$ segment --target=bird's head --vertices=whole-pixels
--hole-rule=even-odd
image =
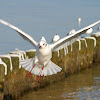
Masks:
[[[47,45],[47,43],[44,37],[42,37],[39,43],[39,48],[42,49],[40,48],[45,48]]]

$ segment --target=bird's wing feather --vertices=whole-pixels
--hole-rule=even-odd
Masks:
[[[30,43],[36,47],[38,43],[29,35],[18,28],[16,26],[12,25],[5,21],[1,19],[0,18],[0,23],[1,23],[8,26],[18,32],[24,39],[29,41]]]
[[[79,36],[89,29],[90,28],[94,26],[99,23],[100,23],[100,20],[88,26],[81,29],[70,35],[63,38],[52,44],[50,44],[50,45],[53,50],[59,48],[61,46],[62,46],[61,49],[65,43],[73,39],[74,38],[75,38]]]

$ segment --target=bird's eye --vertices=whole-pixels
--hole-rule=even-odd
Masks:
[[[44,43],[43,45],[45,45]]]

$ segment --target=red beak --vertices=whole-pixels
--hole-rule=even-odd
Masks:
[[[41,48],[41,46],[38,47]]]

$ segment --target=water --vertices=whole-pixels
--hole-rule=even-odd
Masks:
[[[95,22],[99,20],[100,20],[100,0],[41,0],[5,0],[0,0],[0,18],[3,19],[16,26],[33,37],[36,41],[39,41],[43,35],[45,37],[48,43],[50,43],[52,39],[53,36],[58,33],[62,39],[69,31],[73,29],[77,30]],[[10,28],[6,26],[5,26],[0,23],[0,54],[4,54],[14,50],[16,48],[23,50],[33,49],[34,47],[29,43],[19,36],[19,34]],[[82,19],[81,27],[78,26],[78,21],[77,21],[80,16]],[[94,28],[94,32],[98,30],[96,30],[98,26],[98,25]]]
[[[58,83],[55,83],[51,85],[46,87],[47,88],[38,89],[40,90],[33,92],[35,91],[26,94],[18,100],[100,100],[100,64],[95,64],[94,63],[93,68],[87,69],[79,73],[74,74],[67,77],[65,80]]]

